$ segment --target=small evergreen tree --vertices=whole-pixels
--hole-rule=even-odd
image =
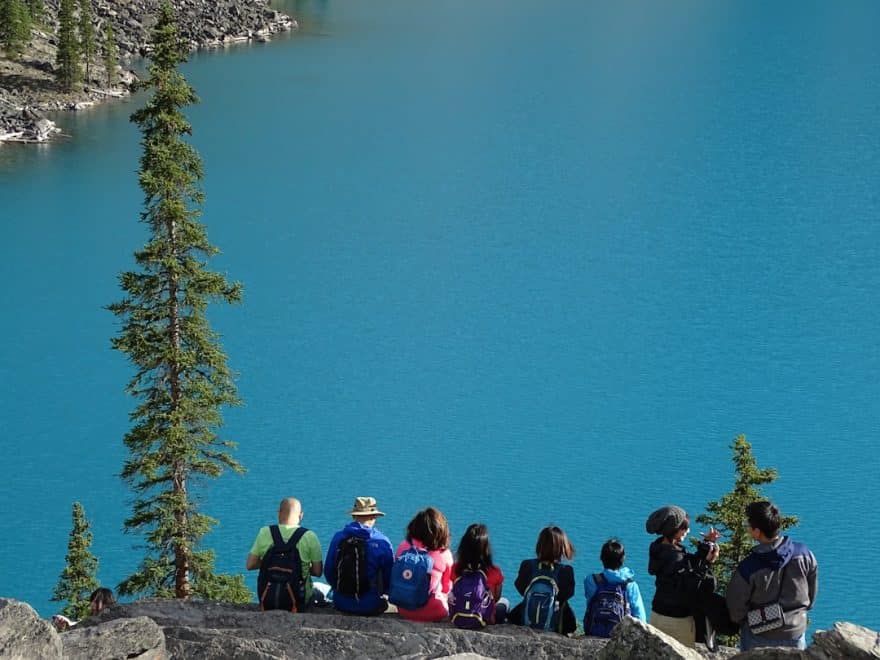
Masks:
[[[92,540],[92,534],[82,506],[78,501],[72,505],[72,529],[69,536],[68,551],[66,557],[66,565],[53,592],[52,601],[67,603],[62,610],[64,615],[75,620],[82,619],[90,614],[89,596],[99,585],[96,577],[98,561],[90,551]]]
[[[230,453],[233,444],[219,439],[214,430],[221,425],[220,407],[238,404],[236,390],[217,334],[210,329],[204,310],[212,299],[234,304],[241,300],[241,286],[206,268],[206,260],[219,251],[208,242],[205,226],[198,221],[203,195],[197,186],[202,177],[202,162],[195,150],[182,138],[192,130],[181,109],[197,102],[196,94],[176,68],[185,58],[170,4],[163,0],[155,27],[149,77],[141,86],[153,90],[152,98],[130,118],[141,127],[143,152],[138,180],[146,198],[141,218],[148,228],[148,243],[134,255],[139,271],[122,273],[119,284],[127,297],[109,308],[122,320],[122,328],[111,344],[124,353],[137,369],[126,390],[141,401],[130,416],[135,424],[123,439],[130,453],[121,474],[138,495],[132,516],[125,521],[126,531],[145,533],[148,552],[139,570],[119,584],[119,593],[184,598],[195,596],[233,601],[251,600],[241,576],[214,575],[214,553],[198,547],[216,521],[201,513],[191,491],[193,485],[221,475],[226,470],[243,471]]]
[[[699,515],[696,519],[698,523],[715,527],[720,533],[719,543],[720,555],[713,567],[722,594],[740,562],[748,555],[754,545],[753,541],[746,526],[745,511],[747,505],[753,502],[767,499],[760,491],[760,486],[774,482],[777,478],[777,471],[772,468],[759,468],[744,434],[735,438],[730,446],[733,451],[733,461],[735,469],[734,489],[719,500],[708,502],[706,509],[708,513]],[[782,530],[796,525],[798,521],[795,516],[782,516]]]
[[[115,37],[112,26],[108,20],[106,26],[104,44],[104,62],[107,79],[107,84],[108,88],[112,88],[116,86],[118,82],[117,61],[117,50],[115,41]]]
[[[68,92],[72,91],[75,85],[81,79],[81,72],[78,57],[78,46],[76,36],[75,0],[60,0],[60,4],[58,18],[59,24],[58,41],[56,57],[56,78],[63,90]]]
[[[79,38],[79,46],[80,52],[85,58],[85,79],[87,84],[91,79],[91,62],[94,56],[96,47],[95,29],[93,23],[93,16],[91,0],[79,0],[79,22],[78,26]]]
[[[0,43],[8,56],[14,59],[20,57],[25,47],[30,42],[31,26],[31,19],[27,5],[23,0],[0,0]]]

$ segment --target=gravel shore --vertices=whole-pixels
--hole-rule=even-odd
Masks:
[[[91,65],[91,76],[70,93],[62,92],[54,78],[58,0],[47,0],[45,25],[33,29],[31,41],[20,58],[11,59],[0,53],[0,142],[43,142],[61,134],[55,124],[43,116],[46,112],[62,110],[80,110],[107,99],[128,95],[136,78],[126,67],[133,59],[147,55],[149,50],[149,35],[156,19],[159,0],[96,0],[93,5],[97,43],[97,53]],[[192,49],[210,48],[251,41],[267,41],[274,34],[296,28],[296,22],[288,16],[271,8],[266,0],[172,0],[181,35]],[[105,27],[112,24],[119,60],[119,83],[111,88],[107,83],[107,77],[102,59]]]

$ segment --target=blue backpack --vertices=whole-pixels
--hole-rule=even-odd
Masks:
[[[399,555],[392,564],[389,592],[389,601],[396,606],[411,610],[415,610],[425,605],[428,601],[431,594],[430,587],[431,574],[433,567],[433,560],[426,550],[419,549],[410,543],[410,548]]]
[[[610,583],[602,573],[592,575],[598,588],[589,601],[584,620],[584,631],[587,636],[609,638],[613,629],[629,612],[629,605],[626,593],[627,586],[632,580]]]
[[[533,577],[526,589],[523,598],[523,624],[533,628],[548,631],[558,629],[560,621],[558,595],[559,591],[557,579],[558,575],[558,566],[547,565],[532,559],[533,569]]]
[[[482,571],[465,570],[454,582],[448,598],[450,617],[453,624],[457,627],[467,629],[481,629],[487,625],[493,614],[495,605],[493,596],[488,587],[486,574]]]

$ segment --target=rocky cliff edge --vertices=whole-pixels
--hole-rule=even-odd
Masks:
[[[832,630],[816,632],[808,650],[766,649],[741,653],[726,647],[713,654],[703,648],[687,649],[651,626],[630,618],[618,626],[611,640],[563,636],[506,625],[490,627],[486,632],[461,631],[448,624],[422,624],[407,622],[392,614],[369,618],[345,616],[327,610],[306,614],[258,611],[256,607],[207,602],[147,600],[118,605],[60,635],[26,603],[0,597],[0,658],[55,659],[60,658],[102,660],[132,658],[140,660],[203,659],[281,660],[291,658],[394,658],[412,660],[423,658],[455,658],[459,660],[523,658],[623,660],[627,659],[692,660],[707,658],[822,660],[864,660],[880,658],[880,634],[850,623],[837,623]]]

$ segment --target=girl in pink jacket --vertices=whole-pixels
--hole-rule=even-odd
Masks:
[[[396,557],[413,546],[427,551],[433,562],[430,581],[430,595],[426,604],[412,611],[398,606],[399,615],[408,620],[424,622],[434,622],[446,619],[449,611],[447,597],[452,585],[452,570],[454,559],[449,548],[450,536],[447,520],[443,513],[432,507],[428,507],[415,515],[408,525],[406,537],[397,548]]]

